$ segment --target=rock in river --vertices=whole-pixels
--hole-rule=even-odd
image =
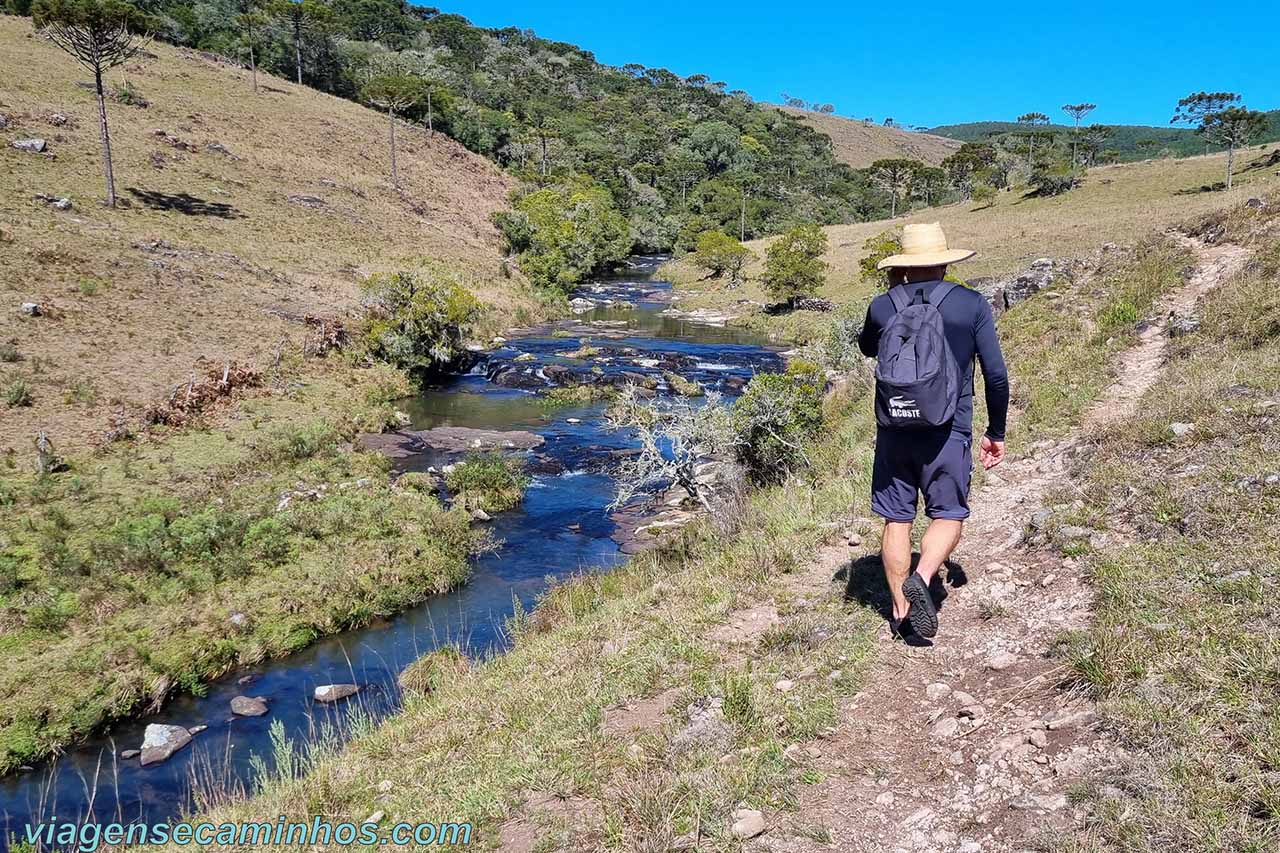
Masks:
[[[314,696],[315,700],[328,703],[338,701],[349,697],[359,692],[359,686],[352,684],[335,684],[316,687],[314,691]]]
[[[181,726],[160,724],[149,724],[145,730],[140,759],[143,766],[167,760],[176,752],[191,742],[191,735],[187,729]]]
[[[230,705],[231,712],[238,716],[264,716],[268,711],[267,703],[263,697],[236,696],[231,700]]]
[[[406,458],[430,449],[457,452],[472,450],[515,449],[525,450],[535,448],[545,443],[543,437],[527,431],[505,431],[452,427],[439,427],[425,430],[401,430],[385,433],[360,435],[359,442],[364,449],[380,452],[391,458]]]

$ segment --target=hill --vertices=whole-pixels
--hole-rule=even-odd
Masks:
[[[877,160],[887,158],[907,158],[935,165],[960,147],[958,139],[932,133],[920,133],[874,124],[868,124],[863,121],[786,106],[777,106],[782,112],[798,117],[802,122],[829,137],[837,160],[854,168],[865,168]]]
[[[1134,125],[1111,125],[1113,132],[1107,143],[1107,148],[1116,152],[1122,162],[1145,159],[1162,152],[1167,156],[1187,157],[1206,153],[1203,141],[1192,129],[1181,127]],[[993,135],[1026,130],[1025,126],[1006,121],[981,121],[933,127],[928,133],[964,142],[983,141]],[[1280,109],[1267,112],[1270,129],[1257,142],[1262,143],[1280,140]],[[1070,133],[1073,129],[1071,125],[1052,124],[1041,129],[1047,132]],[[1148,140],[1157,144],[1148,150],[1139,144]]]
[[[529,182],[548,184],[586,175],[605,187],[630,226],[630,239],[636,250],[666,250],[713,226],[761,237],[802,220],[830,223],[854,221],[878,213],[880,199],[864,176],[838,162],[820,132],[700,73],[683,77],[663,68],[604,65],[583,47],[545,39],[524,28],[479,28],[462,16],[389,0],[334,0],[296,11],[308,19],[298,40],[279,4],[263,10],[264,24],[253,35],[260,67],[346,99],[365,100],[364,82],[382,75],[416,78],[422,95],[402,111],[411,121],[438,130]],[[144,5],[163,41],[228,56],[247,66],[250,54],[234,0],[155,0]]]
[[[30,37],[30,20],[0,16],[0,112],[4,117],[0,155],[0,220],[5,322],[0,341],[15,347],[23,362],[0,365],[7,374],[35,365],[33,405],[5,411],[0,446],[27,456],[36,430],[45,430],[61,449],[83,448],[116,417],[132,418],[189,376],[198,359],[264,363],[286,339],[294,353],[307,333],[303,315],[339,317],[358,303],[358,281],[363,275],[439,259],[466,271],[479,298],[508,315],[526,300],[500,272],[501,239],[489,216],[505,207],[515,181],[491,163],[443,135],[400,128],[402,192],[390,186],[386,117],[353,103],[263,74],[260,94],[253,96],[247,71],[202,54],[161,44],[111,75],[111,83],[129,82],[150,104],[145,108],[109,103],[118,190],[128,209],[104,211],[96,107],[78,66],[46,40]],[[9,143],[34,136],[48,140],[45,155],[21,152]],[[43,317],[17,319],[21,303],[39,304]],[[71,210],[61,211],[39,196],[70,200]]]
[[[1080,189],[1048,198],[1028,197],[1014,190],[1000,193],[989,207],[965,202],[918,211],[896,219],[827,227],[829,272],[819,295],[838,304],[854,304],[868,297],[880,282],[863,280],[859,266],[868,238],[910,222],[941,221],[952,244],[978,250],[977,258],[956,267],[956,273],[966,279],[1019,272],[1039,257],[1074,257],[1104,243],[1124,244],[1152,231],[1267,191],[1279,184],[1280,153],[1273,144],[1238,152],[1237,187],[1229,194],[1208,189],[1223,180],[1226,155],[1221,153],[1185,158],[1128,163],[1090,169]],[[763,266],[758,262],[749,269],[747,282],[731,290],[682,261],[668,266],[672,276],[688,295],[681,305],[739,315],[737,322],[762,326],[783,337],[810,339],[821,326],[821,318],[807,311],[768,315],[759,308],[768,300],[758,277]],[[771,241],[767,239],[749,243],[758,258],[763,258]]]

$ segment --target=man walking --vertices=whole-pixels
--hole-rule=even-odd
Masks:
[[[893,600],[893,630],[898,634],[904,619],[919,637],[933,637],[938,629],[937,611],[928,588],[933,578],[960,541],[964,521],[969,515],[968,497],[972,465],[973,371],[976,356],[984,376],[988,423],[980,444],[980,461],[988,470],[1004,460],[1008,395],[1008,377],[989,304],[978,292],[944,281],[948,265],[972,258],[974,251],[949,248],[940,224],[906,224],[900,253],[882,260],[877,267],[888,271],[889,291],[872,300],[859,341],[863,354],[876,357],[877,434],[872,483],[872,510],[885,519],[882,541],[882,563]],[[918,564],[913,573],[911,532],[921,493],[930,523],[922,539]]]

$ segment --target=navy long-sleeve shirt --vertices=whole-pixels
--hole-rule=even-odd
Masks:
[[[966,287],[956,287],[944,300],[939,310],[943,317],[945,334],[952,353],[958,362],[961,375],[961,393],[951,432],[972,435],[974,359],[980,362],[984,381],[989,423],[985,434],[994,440],[1004,440],[1009,397],[1008,374],[996,332],[994,320],[990,306],[982,295]],[[876,297],[869,306],[865,323],[859,338],[859,346],[864,355],[873,357],[877,354],[883,330],[897,312],[887,292]],[[903,284],[913,300],[917,291],[923,291],[927,296],[941,281]]]

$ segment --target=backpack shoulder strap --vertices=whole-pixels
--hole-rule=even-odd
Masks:
[[[943,301],[959,286],[954,282],[944,281],[932,290],[928,300],[936,309],[940,307]]]
[[[887,293],[895,309],[895,314],[904,310],[910,303],[910,297],[906,294],[904,285],[897,285],[889,288]]]

